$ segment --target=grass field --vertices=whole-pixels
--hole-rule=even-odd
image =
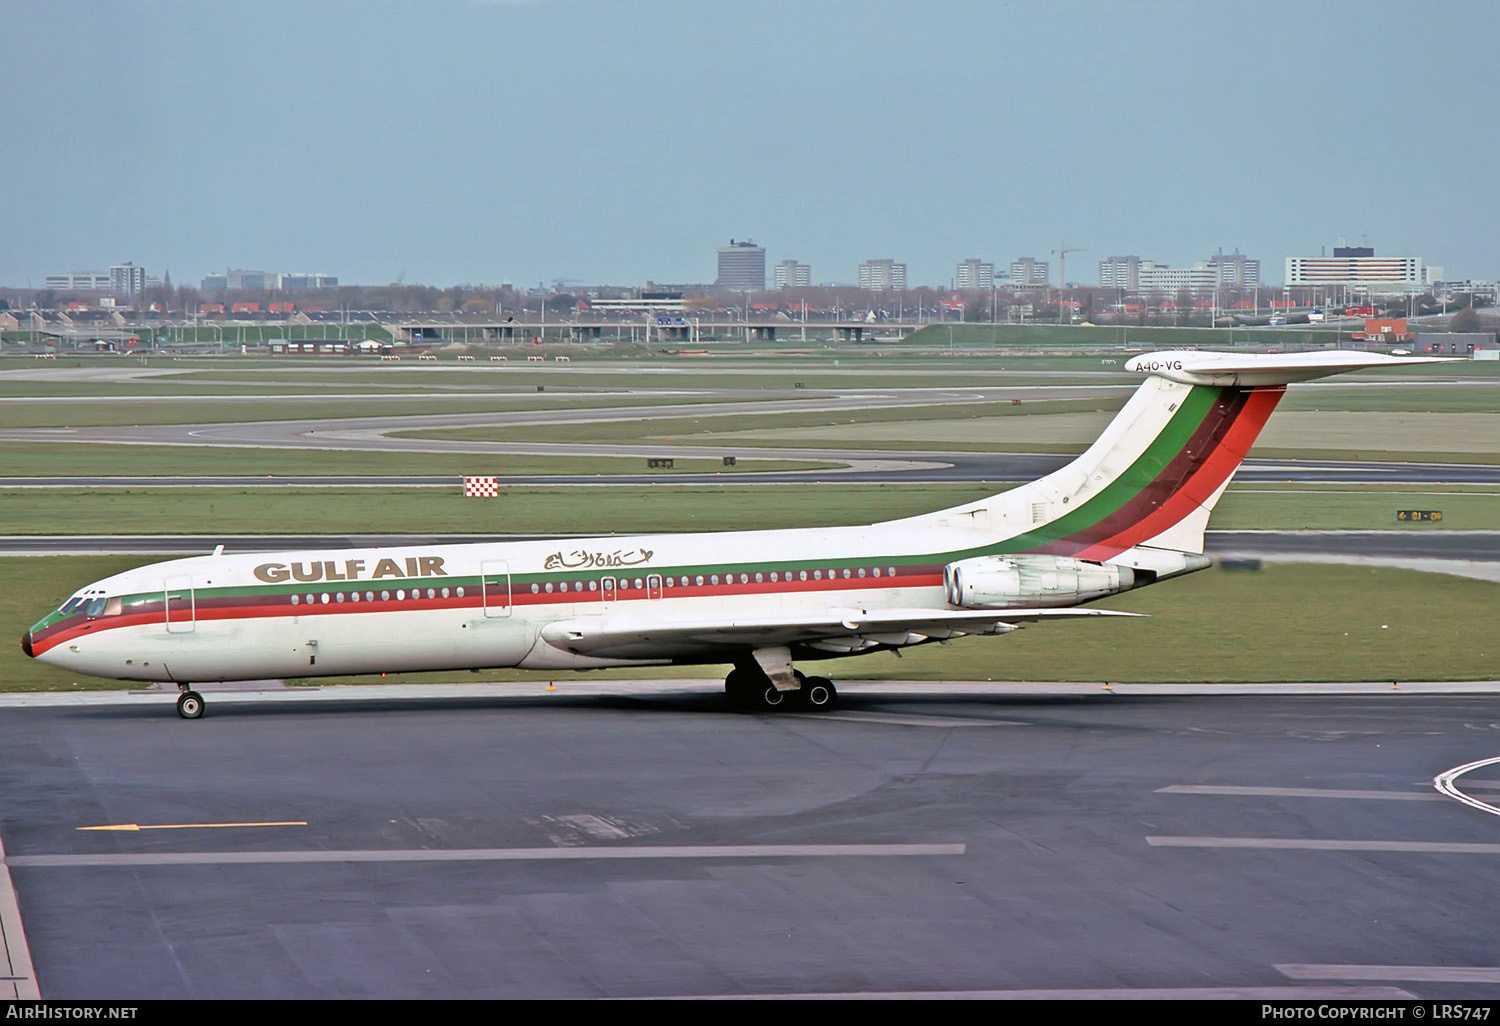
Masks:
[[[1257,572],[1214,569],[1106,601],[1107,607],[1149,614],[1150,618],[1038,625],[998,638],[970,638],[908,650],[901,660],[885,654],[818,663],[818,671],[839,679],[1142,681],[1146,682],[1467,680],[1500,678],[1500,638],[1493,630],[1493,610],[1500,606],[1500,584],[1393,569],[1337,565],[1270,565]],[[140,557],[35,557],[1,559],[0,630],[15,638],[77,587],[150,560]],[[130,687],[59,671],[27,659],[16,644],[0,645],[0,691],[57,690]],[[556,675],[522,671],[488,671],[481,673],[393,674],[387,682],[562,679]],[[722,674],[726,667],[601,671],[615,678],[698,677]],[[306,683],[379,683],[379,676]]]
[[[398,533],[596,534],[734,530],[842,525],[900,518],[975,500],[1011,486],[978,482],[922,485],[669,485],[604,488],[509,486],[498,499],[469,499],[454,490],[423,488],[192,488],[0,489],[0,534],[27,535],[117,534]],[[1493,489],[1286,486],[1231,489],[1217,506],[1211,526],[1221,530],[1382,529],[1429,530],[1433,524],[1397,524],[1397,509],[1442,509],[1444,530],[1500,530],[1500,493]]]
[[[463,475],[601,475],[664,473],[649,469],[646,458],[450,453],[346,450],[120,445],[0,442],[0,487],[7,477],[146,476],[209,476],[242,475],[275,477],[318,476],[453,476],[455,489]],[[733,466],[724,466],[721,459],[675,457],[671,473],[721,473],[727,476],[755,472],[831,468],[847,464],[802,461],[741,459]]]

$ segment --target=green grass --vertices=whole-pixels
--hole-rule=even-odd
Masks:
[[[441,428],[393,432],[400,437],[458,440],[570,442],[574,443],[673,440],[688,443],[698,434],[793,428],[829,428],[845,447],[869,446],[858,437],[861,427],[878,424],[1006,418],[1053,413],[1069,413],[1119,409],[1126,397],[1116,401],[1108,398],[1036,400],[1017,403],[959,403],[829,411],[711,414],[608,423],[545,424],[447,429]],[[763,440],[746,443],[736,439],[731,443],[791,447],[822,447],[823,441],[778,440],[773,434]],[[970,448],[944,442],[944,448]],[[717,444],[730,444],[727,440],[717,439]]]
[[[834,526],[900,518],[968,502],[1011,487],[1000,483],[901,484],[675,485],[588,487],[512,486],[497,499],[463,498],[456,482],[454,489],[306,487],[98,488],[0,489],[0,534],[118,534],[395,533],[612,534]],[[1500,493],[1493,489],[1452,491],[1444,487],[1328,487],[1296,485],[1276,488],[1250,487],[1228,491],[1214,512],[1213,529],[1432,530],[1433,524],[1397,524],[1397,509],[1442,509],[1444,529],[1500,530]]]
[[[612,475],[653,473],[644,457],[592,457],[345,450],[122,445],[0,442],[0,488],[10,477],[133,476],[210,476],[241,475],[287,477],[308,475],[453,476],[456,482],[463,475]],[[804,461],[743,459],[726,468],[721,459],[675,458],[672,472],[737,474],[836,467],[844,464],[821,464]]]
[[[1340,565],[1269,564],[1261,572],[1211,570],[1108,600],[1099,605],[1149,614],[1149,618],[1034,625],[1002,637],[963,638],[947,646],[929,645],[911,649],[899,661],[886,653],[807,665],[838,680],[867,679],[1166,682],[1467,680],[1500,678],[1500,637],[1493,631],[1493,610],[1500,605],[1500,584],[1386,568]],[[0,636],[15,638],[68,595],[89,582],[153,560],[137,557],[44,557],[0,559],[0,573],[8,586],[0,592]],[[27,691],[139,687],[66,673],[27,659],[16,644],[0,645],[0,691]],[[513,671],[392,675],[387,682],[566,679],[570,674]],[[601,671],[610,678],[702,677],[723,674],[724,666]],[[380,683],[379,676],[310,680],[306,683]]]
[[[1500,382],[1480,381],[1444,386],[1413,384],[1377,388],[1291,387],[1279,405],[1278,410],[1431,413],[1435,412],[1490,413],[1500,412]]]
[[[625,486],[596,489],[531,486],[506,488],[498,499],[465,499],[459,491],[424,488],[286,488],[104,489],[0,489],[0,534],[304,533],[650,533],[662,531],[707,531],[832,525],[898,518],[968,501],[996,491],[1000,486],[975,483],[934,485],[756,486]]]

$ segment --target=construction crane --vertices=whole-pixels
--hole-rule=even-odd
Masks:
[[[1064,313],[1063,298],[1066,286],[1065,265],[1067,254],[1071,252],[1080,252],[1084,249],[1080,247],[1067,247],[1064,242],[1059,248],[1049,251],[1054,255],[1058,256],[1060,272],[1059,287],[1059,323],[1063,323],[1065,314]]]

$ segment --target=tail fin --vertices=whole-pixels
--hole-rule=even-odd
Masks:
[[[1147,374],[1147,378],[1091,448],[1066,466],[1045,477],[987,501],[990,525],[1008,535],[997,551],[1069,556],[1096,562],[1113,560],[1141,567],[1202,564],[1179,554],[1201,554],[1208,517],[1284,392],[1287,383],[1356,369],[1418,362],[1377,354],[1331,351],[1279,355],[1176,351],[1147,354],[1128,360],[1126,369]],[[1178,554],[1166,562],[1151,558],[1151,552]]]

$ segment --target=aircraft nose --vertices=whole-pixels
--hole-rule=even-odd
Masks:
[[[22,634],[21,647],[24,653],[29,657],[34,657],[33,653],[31,633],[32,632],[28,631]]]

